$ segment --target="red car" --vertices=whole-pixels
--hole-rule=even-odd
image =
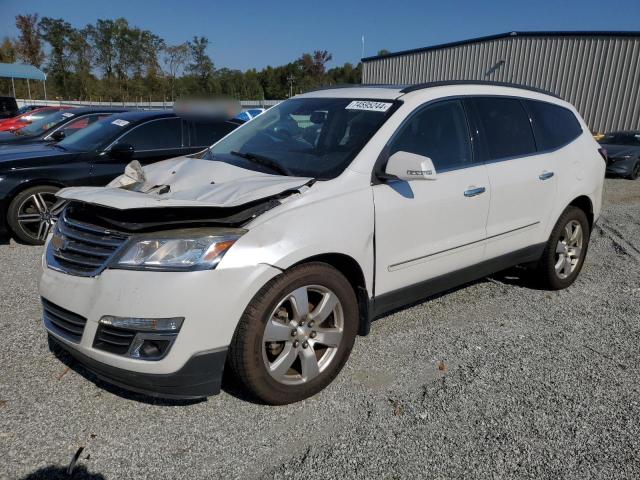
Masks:
[[[33,121],[41,119],[50,114],[63,109],[71,108],[72,107],[50,106],[35,109],[5,120],[0,120],[0,131],[13,131],[18,130],[28,125]]]

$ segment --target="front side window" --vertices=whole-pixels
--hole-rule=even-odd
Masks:
[[[476,115],[480,126],[480,133],[485,149],[482,160],[493,160],[528,155],[536,152],[536,147],[528,115],[519,99],[498,97],[483,97],[471,99],[471,103],[475,106]]]
[[[537,145],[539,151],[555,149],[565,145],[569,143],[580,135],[582,129],[574,114],[568,109],[541,101],[527,100],[527,106],[530,112]]]
[[[440,102],[426,107],[414,114],[403,124],[390,145],[389,155],[399,151],[403,151],[429,157],[432,161],[437,171],[444,171],[471,165],[472,157],[470,142],[470,136],[463,107],[458,100]]]
[[[131,144],[136,151],[157,150],[182,147],[182,120],[178,118],[171,118],[167,119],[152,120],[136,127],[122,137],[117,143],[120,144]]]
[[[361,100],[349,98],[302,98],[289,100],[271,108],[236,130],[213,146],[205,158],[233,164],[245,168],[272,174],[303,176],[324,179],[337,177],[392,113],[394,104],[392,100]]]

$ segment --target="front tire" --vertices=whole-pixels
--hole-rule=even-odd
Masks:
[[[30,245],[42,245],[45,241],[63,207],[65,202],[56,198],[55,194],[60,188],[47,185],[41,185],[26,189],[15,196],[9,205],[7,212],[7,222],[14,236],[19,240]]]
[[[229,351],[229,364],[244,387],[259,399],[269,404],[286,404],[300,401],[321,391],[336,377],[349,357],[357,333],[359,316],[356,296],[349,282],[339,271],[327,264],[315,262],[295,267],[272,280],[258,292],[246,309],[235,332]]]
[[[640,176],[640,160],[638,160],[634,165],[632,168],[631,173],[628,177],[629,179],[634,180],[638,179]]]
[[[574,206],[569,206],[560,217],[553,229],[542,256],[538,263],[536,270],[536,277],[541,286],[549,289],[556,290],[567,288],[574,282],[581,270],[586,256],[590,234],[589,222],[584,211]]]

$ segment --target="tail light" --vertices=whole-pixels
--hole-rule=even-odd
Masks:
[[[602,157],[606,164],[607,163],[609,159],[607,150],[603,148],[599,148],[598,151]]]

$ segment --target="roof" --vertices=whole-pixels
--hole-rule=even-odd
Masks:
[[[503,87],[519,89],[533,92],[560,98],[552,92],[537,88],[513,83],[493,81],[471,80],[448,80],[407,85],[393,84],[376,85],[372,84],[352,85],[334,86],[315,90],[299,95],[293,98],[315,97],[330,98],[361,98],[366,99],[393,100],[398,98],[405,94],[420,90],[438,87],[457,86],[480,86]]]
[[[136,122],[152,118],[168,118],[177,116],[173,111],[167,110],[136,110],[134,111],[124,111],[120,113],[116,112],[119,118],[126,120],[130,122]]]
[[[75,115],[81,115],[93,113],[116,113],[125,112],[129,110],[125,108],[109,107],[91,106],[86,107],[73,107],[67,110],[66,111]]]
[[[365,57],[361,59],[362,62],[422,52],[447,48],[468,44],[483,42],[512,37],[640,37],[640,31],[519,31],[521,32],[514,31],[497,34],[473,38],[459,41],[439,44],[431,46],[394,52],[386,55],[380,55]]]
[[[9,78],[30,79],[44,81],[46,80],[46,74],[34,66],[15,63],[10,64],[6,63],[0,63],[0,77]]]

